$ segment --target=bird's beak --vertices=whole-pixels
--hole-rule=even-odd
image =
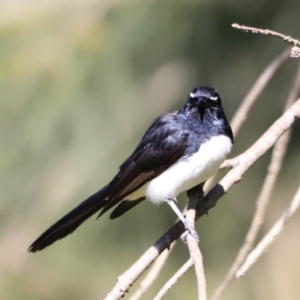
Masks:
[[[205,98],[200,97],[197,103],[197,106],[200,107],[206,108],[207,106],[207,102]]]

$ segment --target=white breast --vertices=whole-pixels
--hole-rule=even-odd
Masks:
[[[163,202],[165,198],[170,196],[175,197],[180,193],[188,190],[200,183],[204,182],[217,172],[219,167],[231,150],[232,146],[231,140],[223,135],[214,137],[201,145],[198,151],[191,156],[180,160],[157,177],[146,184],[134,193],[146,195],[152,202],[157,203]]]

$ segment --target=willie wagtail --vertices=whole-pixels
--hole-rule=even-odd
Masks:
[[[184,106],[178,111],[166,114],[156,119],[144,135],[141,141],[133,153],[120,167],[119,171],[110,183],[84,201],[44,232],[28,249],[31,252],[39,251],[70,234],[86,220],[101,209],[100,216],[112,207],[115,207],[110,216],[111,219],[117,218],[147,198],[154,203],[167,202],[182,221],[189,232],[197,239],[197,234],[187,223],[184,217],[175,204],[177,195],[202,183],[216,173],[219,167],[231,150],[233,142],[233,136],[231,128],[226,119],[219,94],[212,88],[201,86],[191,92]]]

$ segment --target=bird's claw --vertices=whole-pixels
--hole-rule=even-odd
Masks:
[[[187,240],[186,239],[188,234],[192,234],[191,235],[197,242],[198,244],[200,241],[199,237],[198,235],[196,231],[196,230],[189,226],[189,228],[187,228],[185,232],[180,236],[182,237],[180,237],[183,242],[186,243],[187,243]]]
[[[203,188],[203,184],[200,184],[187,191],[188,198],[189,197],[193,195],[195,195],[200,199],[202,199],[204,195]]]

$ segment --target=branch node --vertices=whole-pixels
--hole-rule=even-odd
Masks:
[[[223,162],[219,169],[232,168],[230,169],[237,167],[239,163],[239,157],[235,157],[237,158],[228,159]]]
[[[294,46],[293,48],[292,46],[291,53],[291,58],[300,58],[300,48],[298,46]]]

